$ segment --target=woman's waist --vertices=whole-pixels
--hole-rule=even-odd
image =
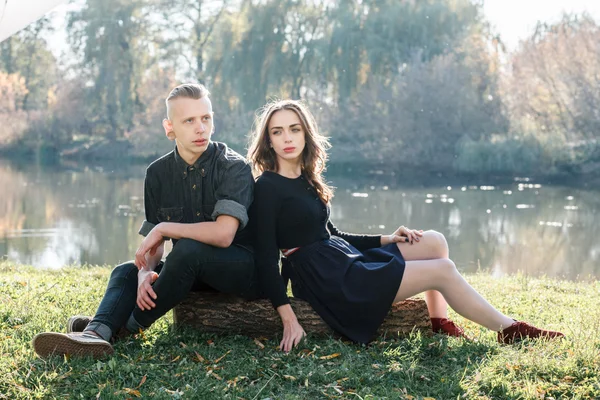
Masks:
[[[317,240],[305,245],[298,246],[279,249],[283,255],[283,256],[291,260],[301,258],[313,253],[313,252],[322,247],[332,247],[345,250],[351,252],[354,250],[345,240],[335,236],[330,237]]]

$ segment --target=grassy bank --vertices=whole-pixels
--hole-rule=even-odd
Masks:
[[[39,359],[32,350],[31,340],[36,333],[49,330],[64,331],[67,317],[72,314],[92,314],[103,292],[110,269],[97,267],[69,268],[58,271],[42,271],[3,262],[0,266],[0,398],[13,399],[46,398],[121,399],[125,398],[278,399],[339,398],[348,399],[425,399],[517,399],[600,398],[600,283],[596,281],[574,283],[520,276],[496,279],[485,275],[470,275],[467,279],[492,303],[511,316],[550,328],[560,329],[568,335],[567,341],[527,343],[515,347],[496,344],[494,334],[454,315],[476,342],[415,335],[405,340],[387,336],[365,347],[337,340],[309,338],[287,356],[278,351],[276,339],[219,336],[172,330],[170,315],[160,321],[142,336],[116,344],[114,356],[101,361],[55,358],[48,360]]]

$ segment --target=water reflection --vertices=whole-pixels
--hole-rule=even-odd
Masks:
[[[574,279],[600,275],[600,245],[596,239],[600,227],[595,218],[600,206],[600,200],[594,191],[542,185],[524,178],[507,185],[441,185],[427,188],[403,185],[399,177],[379,175],[359,179],[346,175],[328,176],[337,188],[332,210],[332,219],[342,229],[354,232],[392,232],[400,224],[415,228],[440,230],[448,238],[452,257],[462,271],[486,270],[495,275],[511,274],[521,270],[532,275],[547,275]],[[72,263],[115,264],[131,259],[140,241],[137,231],[143,219],[143,186],[144,166],[120,167],[116,170],[72,166],[67,169],[48,170],[30,165],[19,168],[0,162],[0,186],[5,188],[0,197],[0,254],[17,262],[55,268]]]

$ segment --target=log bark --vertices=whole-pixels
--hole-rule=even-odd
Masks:
[[[191,292],[186,299],[175,308],[173,314],[175,326],[191,326],[203,332],[214,333],[236,333],[254,337],[263,336],[269,338],[281,333],[282,329],[280,318],[268,300],[246,301],[238,297],[215,292]],[[393,305],[388,315],[378,331],[378,335],[397,336],[407,336],[413,329],[422,330],[427,333],[431,332],[431,325],[425,301],[421,299],[411,298]],[[291,303],[299,322],[307,333],[318,337],[335,333],[329,327],[316,313],[307,302],[297,299],[291,298]]]

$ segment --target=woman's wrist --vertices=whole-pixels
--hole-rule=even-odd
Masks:
[[[297,322],[297,319],[295,314],[293,310],[292,309],[290,304],[284,304],[286,305],[279,306],[277,309],[278,312],[280,317],[283,324],[288,324],[292,323]]]

